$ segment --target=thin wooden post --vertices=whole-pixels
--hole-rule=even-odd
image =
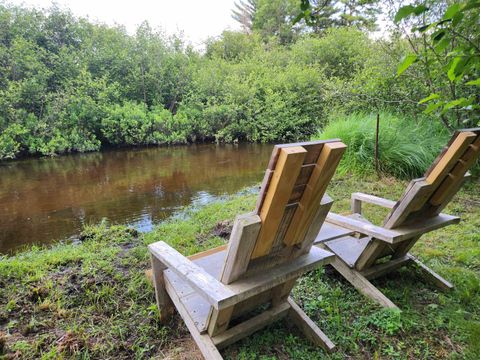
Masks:
[[[376,122],[376,130],[375,149],[375,169],[378,176],[380,176],[379,169],[379,130],[380,118],[379,113],[377,113]]]

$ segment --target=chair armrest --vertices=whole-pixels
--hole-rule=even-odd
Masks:
[[[397,234],[393,231],[388,229],[358,220],[345,216],[340,215],[333,213],[328,213],[326,220],[328,222],[356,232],[382,240],[389,243],[393,243],[395,238]]]
[[[395,206],[396,202],[394,201],[375,196],[359,192],[355,192],[357,193],[352,193],[351,198],[351,209],[352,213],[356,213],[361,214],[361,203],[364,202],[372,204],[391,209]]]
[[[326,220],[329,222],[371,237],[393,244],[403,241],[446,226],[452,224],[458,223],[460,218],[442,213],[434,217],[414,223],[399,227],[395,229],[387,229],[344,216],[333,213],[329,213]]]
[[[182,255],[172,247],[162,241],[148,245],[148,248],[152,255],[160,261],[163,265],[183,279],[216,309],[222,309],[225,305],[225,301],[235,295],[235,293],[218,280],[187,258]]]

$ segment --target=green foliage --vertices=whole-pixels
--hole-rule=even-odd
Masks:
[[[330,27],[353,26],[362,29],[374,30],[377,16],[380,12],[378,5],[379,0],[299,0],[299,7],[300,13],[294,18],[294,23],[298,23],[302,18],[315,32],[319,33]]]
[[[392,35],[392,40],[374,40],[363,30],[362,19],[370,18],[373,1],[331,1],[323,7],[323,15],[315,14],[322,24],[322,29],[315,33],[292,21],[299,5],[297,0],[253,1],[238,2],[251,18],[251,33],[226,31],[217,39],[208,41],[205,55],[195,52],[177,37],[169,37],[145,23],[141,24],[134,35],[127,34],[124,28],[93,24],[56,7],[41,11],[8,5],[0,5],[0,159],[10,159],[29,154],[50,155],[72,152],[96,151],[105,146],[180,144],[203,141],[234,142],[239,141],[282,142],[306,139],[323,127],[332,114],[377,111],[381,109],[405,113],[412,119],[418,114],[417,102],[422,101],[431,108],[441,96],[431,90],[428,82],[418,81],[418,74],[412,67],[406,68],[401,77],[396,77],[397,64],[408,52],[408,41]],[[462,95],[444,106],[454,113],[463,104]],[[476,88],[475,79],[470,79],[468,89]],[[434,84],[439,88],[446,88],[442,82]],[[460,69],[462,62],[456,62],[455,69]]]
[[[480,105],[478,95],[478,90],[480,75],[480,35],[478,31],[478,18],[480,14],[480,0],[465,0],[460,2],[448,3],[448,7],[438,14],[433,14],[433,18],[425,15],[433,11],[423,4],[417,6],[409,5],[401,7],[396,14],[395,19],[397,23],[413,16],[423,15],[423,19],[417,19],[412,28],[413,35],[418,34],[418,39],[410,40],[413,53],[407,55],[397,69],[399,75],[403,73],[414,64],[423,69],[424,75],[429,84],[430,95],[421,100],[418,104],[425,104],[425,113],[439,113],[447,127],[468,127],[480,124]]]
[[[132,102],[127,102],[122,105],[114,105],[107,110],[107,115],[102,121],[102,131],[103,135],[108,141],[110,143],[115,145],[122,144],[132,145],[137,144],[146,144],[146,138],[145,136],[151,127],[151,124],[146,113],[145,105]]]
[[[388,335],[394,335],[399,332],[402,328],[401,315],[401,311],[398,309],[384,309],[373,313],[365,319],[367,325],[372,325],[374,326]]]
[[[399,115],[381,112],[380,117],[379,146],[379,167],[382,172],[396,177],[409,179],[421,176],[431,164],[447,141],[448,137],[448,132],[441,128],[439,124],[429,122],[424,120],[414,121]],[[375,155],[376,114],[357,113],[353,115],[333,117],[323,131],[317,137],[321,139],[340,138],[348,147],[339,167],[344,172],[352,171],[363,174],[373,173],[375,166],[374,153]]]
[[[3,131],[0,136],[0,160],[5,159],[11,159],[15,158],[21,149],[21,139],[26,135],[28,131],[22,126],[18,124],[12,124]]]
[[[298,29],[293,27],[293,20],[295,16],[298,5],[298,0],[258,0],[256,10],[253,19],[252,25],[253,30],[257,30],[263,38],[267,40],[272,37],[276,37],[281,44],[288,44],[294,41],[295,38],[298,34]]]

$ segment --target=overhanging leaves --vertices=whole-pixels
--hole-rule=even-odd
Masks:
[[[394,21],[397,23],[401,21],[403,19],[413,14],[418,16],[429,9],[426,6],[422,5],[417,6],[407,5],[408,6],[401,7],[396,14],[395,17]]]
[[[408,54],[410,55],[406,55],[403,60],[399,65],[397,69],[397,75],[400,75],[406,70],[415,62],[419,59],[418,58],[417,56],[413,54]]]
[[[467,82],[466,85],[475,86],[480,86],[480,78],[478,78],[478,79]]]
[[[425,103],[434,99],[437,99],[441,96],[437,95],[439,94],[433,93],[431,94],[427,97],[419,101],[419,104],[421,104]]]

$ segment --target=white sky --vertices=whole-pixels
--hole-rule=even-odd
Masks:
[[[63,7],[69,8],[76,16],[88,17],[92,21],[105,23],[110,25],[117,24],[124,25],[129,33],[133,33],[138,25],[146,19],[152,27],[163,29],[168,34],[183,32],[185,40],[189,41],[196,47],[202,47],[203,43],[208,37],[220,35],[224,29],[239,29],[239,25],[231,17],[231,10],[234,5],[234,0],[121,0],[58,0],[54,2]],[[7,0],[7,3],[39,8],[49,8],[54,1],[50,0]]]

